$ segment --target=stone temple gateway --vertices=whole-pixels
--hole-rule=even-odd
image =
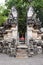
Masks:
[[[37,33],[41,27],[41,23],[38,17],[37,19],[36,16],[37,15],[34,11],[33,7],[29,7],[28,11],[27,12],[27,38],[29,39],[28,42],[31,38],[36,39],[37,39]]]
[[[35,12],[33,7],[31,6],[28,8],[27,13],[27,29],[25,35],[25,42],[26,43],[22,44],[19,42],[19,38],[18,25],[18,13],[14,5],[11,9],[9,16],[7,20],[4,24],[3,27],[0,27],[0,53],[4,53],[9,55],[10,56],[15,56],[13,57],[17,56],[16,57],[22,56],[23,57],[27,57],[35,55],[42,53],[43,53],[43,28],[41,27],[41,23],[39,19],[38,17],[37,19],[37,14]]]
[[[0,43],[2,43],[4,47],[3,48],[2,51],[3,53],[6,53],[10,55],[16,56],[16,46],[17,46],[18,40],[19,39],[19,35],[18,35],[18,13],[14,5],[11,10],[8,18],[7,21],[5,22],[3,27],[0,27],[0,35],[2,34],[2,36],[0,36],[0,38],[2,37],[2,39],[0,39]],[[2,42],[3,39],[3,42]],[[3,36],[3,37],[2,37]]]
[[[10,23],[11,27],[10,29],[6,29],[7,35],[7,37],[5,33],[4,38],[4,39],[8,40],[7,39],[10,41],[12,40],[10,39],[15,39],[16,43],[14,44],[17,44],[18,34],[18,20],[17,22],[18,15],[17,11],[15,7],[12,7],[11,12],[10,12],[8,21],[4,24],[7,24],[8,22],[8,26]],[[5,36],[6,36],[6,37],[5,38]]]
[[[27,29],[25,37],[27,39],[25,40],[27,47],[28,45],[28,54],[29,52],[28,56],[34,55],[35,54],[42,53],[42,49],[41,46],[43,45],[42,41],[43,43],[42,37],[43,35],[40,35],[43,33],[40,31],[41,27],[41,23],[39,19],[38,17],[37,19],[37,14],[35,12],[33,7],[31,6],[30,6],[27,12]]]

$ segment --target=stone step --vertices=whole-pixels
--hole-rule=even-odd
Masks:
[[[28,56],[26,55],[17,55],[16,58],[28,58]]]
[[[17,49],[17,53],[16,57],[19,58],[27,58],[28,57],[27,52],[27,50],[25,49]]]
[[[18,48],[28,48],[28,46],[24,44],[21,44],[16,47]]]

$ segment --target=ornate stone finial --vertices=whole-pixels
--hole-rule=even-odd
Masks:
[[[33,20],[32,22],[33,13],[34,15],[34,10],[32,6],[31,5],[28,9],[27,14],[27,23],[30,24],[35,22]]]
[[[32,17],[33,13],[34,15],[34,10],[32,6],[30,6],[27,12],[27,16],[28,18]]]
[[[17,10],[16,9],[14,5],[11,9],[9,16],[5,24],[6,25],[7,23],[7,26],[5,27],[12,26],[13,24],[17,24],[18,14]]]
[[[18,16],[17,10],[16,9],[14,5],[11,9],[11,12],[14,18],[17,18]]]

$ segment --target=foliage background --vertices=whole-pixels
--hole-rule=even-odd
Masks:
[[[4,22],[5,22],[8,17],[8,15],[12,6],[15,6],[17,8],[19,16],[18,15],[18,20],[19,30],[20,34],[24,34],[26,30],[26,16],[27,8],[31,5],[34,7],[35,11],[36,12],[38,17],[39,17],[41,22],[43,23],[43,0],[7,0],[5,1],[5,5],[7,8],[6,10],[4,7],[0,6],[0,25]],[[43,24],[42,25],[43,27]]]

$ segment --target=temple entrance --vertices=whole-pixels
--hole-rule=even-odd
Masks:
[[[21,44],[25,44],[25,35],[24,34],[20,34],[19,38],[19,42],[21,42]]]
[[[34,56],[34,55],[41,54],[43,52],[43,28],[40,27],[41,25],[40,21],[39,21],[39,18],[36,18],[36,13],[34,11],[33,7],[31,7],[28,9],[28,12],[27,12],[27,24],[25,24],[26,26],[24,26],[24,24],[20,25],[19,27],[20,27],[21,30],[20,31],[18,31],[18,22],[17,22],[17,19],[18,19],[18,13],[15,7],[12,7],[10,14],[9,14],[9,19],[5,22],[3,27],[0,27],[0,48],[2,53],[4,53],[10,55],[10,56],[14,56],[14,57],[26,57],[27,58],[27,57]],[[11,27],[9,28],[9,27]],[[25,31],[25,30],[27,30]],[[37,50],[37,49],[39,49]],[[20,26],[21,26],[21,27]],[[26,28],[25,27],[26,27]],[[25,33],[26,32],[26,33]],[[2,44],[1,44],[2,43]]]

